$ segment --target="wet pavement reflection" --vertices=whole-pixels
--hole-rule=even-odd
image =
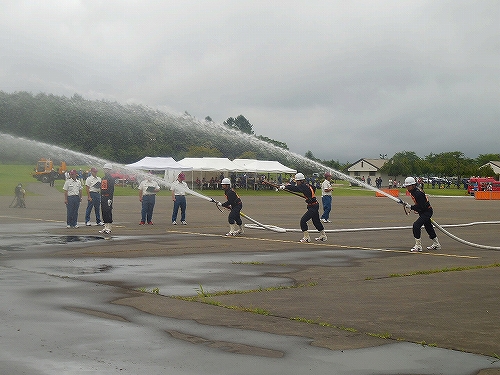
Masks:
[[[279,275],[305,264],[321,264],[339,267],[351,266],[361,259],[380,256],[379,251],[353,251],[261,252],[136,258],[43,258],[38,254],[60,247],[76,246],[92,241],[104,241],[101,236],[73,235],[49,235],[43,232],[43,226],[31,226],[20,236],[18,227],[3,226],[0,232],[0,292],[2,303],[0,318],[0,373],[11,374],[212,374],[335,374],[339,375],[402,374],[433,374],[466,375],[475,373],[478,369],[500,366],[488,357],[403,342],[363,349],[334,351],[310,345],[311,339],[201,324],[193,320],[179,320],[144,313],[136,309],[109,302],[126,296],[121,287],[150,290],[157,287],[161,295],[195,295],[201,285],[205,291],[254,289],[261,287],[292,284],[293,280]],[[127,237],[113,239],[118,243]]]

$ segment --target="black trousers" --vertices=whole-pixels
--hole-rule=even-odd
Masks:
[[[413,224],[413,229],[412,227],[414,238],[419,239],[421,238],[421,228],[423,225],[431,240],[437,237],[437,236],[432,223],[431,218],[433,214],[433,210],[429,208],[429,210],[419,213],[419,217]]]
[[[229,224],[233,224],[235,223],[238,225],[242,225],[242,222],[240,214],[241,208],[242,210],[242,205],[235,205],[237,206],[232,207],[230,212],[228,216],[228,220]]]
[[[102,218],[104,223],[111,223],[113,222],[112,217],[112,199],[109,198],[111,197],[103,196],[101,198],[101,208]]]
[[[300,221],[300,225],[301,229],[303,232],[308,230],[308,228],[307,221],[311,219],[312,219],[313,224],[318,231],[320,231],[324,230],[324,227],[320,220],[319,213],[319,203],[314,205],[308,206],[308,208],[306,212],[302,217]]]

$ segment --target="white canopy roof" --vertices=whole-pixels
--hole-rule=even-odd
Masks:
[[[177,162],[171,157],[146,157],[134,163],[125,165],[126,168],[145,170],[174,170],[211,171],[234,172],[278,173],[296,173],[296,170],[285,166],[277,161],[273,161],[250,159],[235,159],[232,161],[227,158],[206,157],[198,158],[185,158]]]
[[[150,170],[168,170],[172,169],[181,170],[191,170],[192,168],[177,162],[171,157],[144,157],[144,158],[134,163],[125,165],[125,167],[133,169]]]
[[[234,162],[244,168],[249,172],[266,173],[296,173],[297,171],[291,168],[285,166],[277,161],[273,161],[250,159],[234,159]]]
[[[188,166],[194,171],[230,171],[243,172],[247,170],[240,166],[227,158],[205,157],[200,158],[185,158],[179,161],[180,164]]]

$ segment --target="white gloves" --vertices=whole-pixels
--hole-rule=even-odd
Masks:
[[[111,206],[112,204],[112,200],[110,199],[108,199],[108,206]]]
[[[409,203],[405,203],[405,207],[406,209],[411,210],[411,205]]]
[[[286,187],[286,185],[282,184],[284,185],[280,185],[279,188],[280,190],[284,190]]]
[[[220,207],[222,206],[222,203],[219,201],[218,202],[217,200],[216,205]]]

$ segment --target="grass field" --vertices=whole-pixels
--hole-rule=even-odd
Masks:
[[[14,196],[14,189],[20,182],[25,186],[29,183],[41,183],[31,176],[34,166],[28,165],[14,165],[0,164],[0,195],[5,196]],[[334,185],[333,196],[373,196],[376,192],[363,188],[349,186],[349,182],[337,180]],[[466,190],[453,188],[447,189],[434,189],[425,187],[425,193],[432,195],[465,196]],[[250,190],[238,189],[238,193],[242,196],[267,196],[277,194],[285,194],[283,193],[278,193],[273,190]],[[115,186],[115,195],[120,196],[128,196],[137,195],[138,191],[128,186]],[[204,190],[200,193],[210,197],[219,197],[223,196],[223,190]],[[55,188],[62,192],[63,180],[55,180]],[[81,169],[88,169],[88,166],[68,166],[68,168]],[[170,191],[162,190],[159,194],[160,196],[165,195],[170,195]],[[405,188],[399,190],[402,197],[407,193]]]

